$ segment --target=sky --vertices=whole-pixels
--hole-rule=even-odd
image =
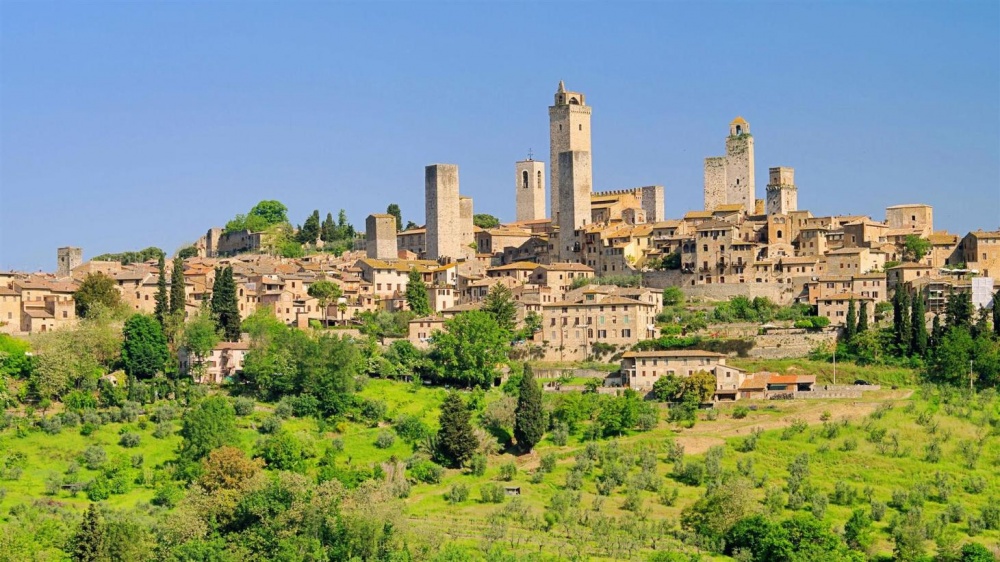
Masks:
[[[286,203],[292,223],[301,223],[312,211],[345,212],[360,230],[367,215],[399,203],[405,221],[424,222],[424,165],[458,163],[461,194],[473,197],[476,212],[514,220],[515,162],[529,155],[548,162],[548,111],[559,80],[585,94],[592,109],[594,186],[597,191],[663,184],[668,218],[703,207],[703,158],[723,154],[729,122],[739,114],[749,121],[755,141],[757,198],[763,198],[768,166],[794,166],[800,207],[817,215],[864,214],[883,221],[885,206],[906,203],[933,204],[936,228],[958,233],[1000,227],[1000,2],[980,2],[446,2],[1,2],[0,7],[0,270],[55,271],[58,246],[82,246],[85,257],[158,245],[170,254],[266,198]]]

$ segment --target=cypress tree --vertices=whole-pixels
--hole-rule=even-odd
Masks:
[[[924,306],[921,294],[915,294],[912,303],[911,321],[912,327],[911,352],[921,357],[925,357],[928,347],[928,335],[926,327]]]
[[[76,562],[94,562],[105,559],[105,538],[100,516],[96,503],[91,502],[78,531],[74,538],[75,544],[72,559]]]
[[[858,334],[868,331],[868,306],[863,300],[860,305],[860,309],[858,317],[857,327],[855,331],[857,335]]]
[[[173,263],[173,268],[171,276],[170,299],[170,314],[176,316],[182,320],[185,312],[186,299],[184,269],[184,260],[179,256],[174,258]]]
[[[857,330],[857,315],[856,304],[853,296],[849,301],[844,331],[845,340],[849,343],[853,340]]]
[[[238,341],[241,333],[240,324],[241,320],[238,307],[235,284],[231,267],[217,268],[211,301],[211,310],[217,326],[221,332],[225,341]]]
[[[328,213],[321,227],[321,239],[325,242],[329,242],[336,239],[336,225],[333,220],[332,213]]]
[[[398,204],[393,203],[388,205],[386,213],[392,215],[396,218],[396,227],[397,231],[403,231],[403,224],[401,210]]]
[[[451,466],[460,467],[470,460],[478,447],[478,441],[475,435],[470,421],[471,417],[468,408],[457,392],[451,391],[442,405],[439,420],[440,428],[438,432],[438,452]]]
[[[520,449],[525,453],[529,452],[543,437],[545,429],[545,415],[542,402],[542,394],[529,365],[525,364],[524,370],[519,389],[519,393],[515,415],[514,436]]]
[[[410,270],[407,286],[405,292],[405,297],[408,305],[413,312],[419,317],[428,316],[431,312],[426,285],[423,281],[418,271],[415,268]]]
[[[1000,289],[993,295],[992,310],[993,333],[996,338],[1000,339]]]
[[[909,293],[904,289],[900,289],[900,303],[901,323],[898,329],[900,355],[906,357],[910,356],[911,352],[912,332],[912,327],[910,311],[910,298]]]
[[[157,289],[155,300],[154,316],[161,326],[165,326],[166,317],[169,311],[169,306],[165,267],[165,257],[161,254],[158,260],[158,265],[159,271]]]
[[[940,342],[944,334],[944,329],[941,323],[939,314],[935,314],[932,323],[931,342],[930,346],[932,349],[936,349]]]
[[[300,228],[297,234],[297,239],[300,244],[315,244],[317,238],[321,238],[321,227],[319,211],[315,209],[312,214],[308,217]]]
[[[903,290],[902,287],[897,287],[892,299],[893,313],[893,330],[894,342],[897,347],[901,346],[903,341],[903,335],[901,332],[901,328],[903,324],[902,314],[902,307],[901,303]]]

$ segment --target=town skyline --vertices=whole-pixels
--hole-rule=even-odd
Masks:
[[[47,93],[31,101],[47,78],[18,62],[3,85],[0,269],[52,270],[54,247],[82,246],[86,256],[158,246],[170,253],[262,199],[278,199],[288,205],[290,221],[300,224],[313,209],[344,209],[359,230],[365,216],[399,203],[405,219],[423,224],[423,167],[435,161],[458,164],[464,193],[476,199],[476,210],[514,221],[513,163],[529,155],[548,164],[546,110],[558,80],[587,95],[594,112],[593,150],[594,192],[656,184],[665,186],[665,216],[675,218],[702,207],[702,161],[716,152],[736,115],[751,121],[756,142],[756,197],[763,200],[768,167],[795,167],[801,207],[820,215],[861,214],[877,219],[886,206],[921,202],[935,207],[938,228],[960,233],[1000,225],[1000,153],[994,128],[998,117],[996,51],[981,48],[998,36],[975,17],[995,15],[996,6],[971,4],[940,21],[928,22],[930,9],[900,14],[936,34],[956,34],[948,49],[965,51],[970,58],[947,69],[940,66],[954,51],[917,61],[929,46],[904,54],[907,39],[879,52],[886,74],[909,72],[910,79],[928,81],[919,93],[898,76],[867,75],[878,63],[846,70],[863,49],[847,53],[822,72],[808,68],[806,57],[773,79],[780,83],[849,75],[872,79],[864,86],[840,83],[822,96],[761,91],[763,63],[746,62],[762,45],[725,56],[709,49],[700,64],[684,67],[677,59],[653,65],[642,82],[634,61],[612,70],[596,68],[615,56],[589,45],[581,59],[542,68],[528,60],[519,72],[515,59],[521,50],[510,42],[496,65],[463,80],[459,72],[422,75],[390,63],[385,46],[342,66],[365,65],[368,73],[310,78],[306,66],[271,59],[254,71],[226,65],[247,39],[235,35],[215,45],[222,72],[214,84],[188,80],[189,91],[163,78],[167,92],[157,95],[139,82],[97,104],[97,82],[127,80],[129,70],[148,77],[138,67],[161,49],[154,46],[126,56],[125,68],[90,58],[95,77],[58,75],[54,56],[70,45],[65,39],[46,51],[30,51],[38,68],[52,72],[48,84],[76,85],[74,101]],[[6,6],[4,51],[26,47],[84,16],[71,8],[57,15]],[[91,29],[78,31],[87,56],[115,46],[172,11],[161,7],[145,19],[121,7],[97,28],[120,32],[99,42]],[[399,56],[402,61],[430,48],[443,63],[463,60],[449,49],[471,34],[468,30]],[[331,12],[362,21],[355,34],[398,16],[363,17],[340,5]],[[672,64],[688,72],[668,90],[653,78]],[[728,92],[719,76],[690,80],[714,63],[739,86]],[[209,40],[204,21],[172,14],[194,31],[194,42]],[[653,45],[652,30],[643,28],[624,50]],[[261,81],[294,76],[302,82],[270,91]],[[166,68],[166,75],[192,79],[214,66],[207,63],[192,73]],[[310,47],[308,34],[284,46],[300,55]],[[318,28],[290,15],[281,22],[287,29]],[[808,35],[800,28],[774,40],[784,45]],[[237,27],[261,31],[259,20],[237,18]],[[851,7],[878,20],[889,16],[875,8]],[[48,211],[47,229],[34,231],[41,209]],[[336,85],[343,86],[342,99],[321,99]],[[695,20],[704,16],[683,5],[677,14]],[[766,48],[780,67],[780,44]],[[952,74],[947,84],[933,79],[943,69]],[[243,96],[234,93],[241,80],[252,86]],[[493,6],[501,20],[490,32],[512,15]],[[47,208],[38,204],[39,193],[51,195]],[[555,37],[531,43],[536,48],[560,40]],[[151,194],[161,194],[157,207],[149,207]],[[66,117],[75,131],[54,124]],[[11,38],[14,22],[27,23]],[[181,65],[183,53],[165,59]],[[943,29],[958,22],[963,33]],[[544,6],[539,19],[554,17]],[[950,107],[936,104],[955,95]],[[746,10],[732,5],[733,18]],[[748,16],[747,25],[767,18]]]

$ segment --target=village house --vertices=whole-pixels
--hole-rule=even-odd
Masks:
[[[738,396],[738,389],[747,376],[744,370],[726,365],[726,356],[715,352],[696,350],[664,350],[662,351],[630,351],[623,354],[621,361],[621,372],[624,385],[643,394],[651,393],[654,383],[664,376],[674,376],[684,378],[701,371],[714,375],[716,379],[715,400],[736,400]]]

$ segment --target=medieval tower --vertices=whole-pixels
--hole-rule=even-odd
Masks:
[[[737,117],[730,123],[730,134],[726,141],[726,160],[727,204],[742,204],[747,213],[755,213],[754,148],[754,140],[750,133],[749,123],[741,117]]]
[[[591,217],[592,176],[591,155],[586,151],[566,151],[558,154],[558,167],[559,171],[558,186],[560,208],[558,214],[558,254],[560,261],[579,261],[579,248],[576,238],[576,230],[587,225]]]
[[[389,260],[398,258],[397,242],[396,219],[394,215],[384,214],[373,214],[366,217],[366,254],[368,258],[382,260]]]
[[[705,210],[711,211],[722,205],[741,204],[747,213],[755,214],[754,145],[754,140],[750,133],[749,123],[740,116],[730,122],[730,131],[726,141],[726,157],[707,157],[704,162],[704,196]]]
[[[77,247],[63,247],[57,249],[57,277],[69,277],[73,269],[82,264],[82,249]]]
[[[551,215],[554,223],[559,224],[558,216],[563,207],[560,202],[560,155],[565,152],[584,152],[588,153],[586,177],[577,180],[591,186],[592,182],[590,163],[591,143],[591,108],[585,104],[585,97],[582,93],[566,91],[564,84],[561,80],[555,95],[554,105],[549,107],[550,127],[550,163]],[[584,170],[572,172],[571,177],[579,176]]]
[[[794,182],[794,169],[789,167],[771,167],[769,171],[769,182],[766,188],[766,215],[781,214],[786,214],[797,211],[797,189]]]
[[[515,164],[516,216],[516,222],[539,220],[546,218],[545,209],[545,201],[546,197],[544,175],[544,163],[530,159],[519,161]]]
[[[461,235],[463,230],[460,215],[459,183],[458,166],[453,164],[436,164],[425,167],[426,259],[438,260],[443,257],[456,258],[460,256]]]

